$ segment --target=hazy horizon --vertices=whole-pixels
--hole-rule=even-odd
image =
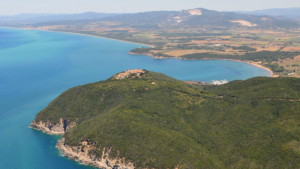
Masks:
[[[106,13],[134,13],[152,11],[177,11],[198,8],[203,8],[211,10],[222,11],[250,11],[266,9],[277,8],[291,8],[300,7],[300,1],[292,0],[262,0],[243,1],[237,0],[226,0],[228,1],[217,0],[205,1],[203,2],[195,0],[184,0],[186,1],[178,0],[163,0],[165,1],[157,0],[148,1],[128,0],[126,2],[119,0],[104,1],[102,0],[84,0],[86,1],[78,0],[67,0],[63,1],[55,0],[43,0],[43,3],[39,0],[29,0],[25,1],[17,0],[10,0],[2,3],[0,7],[0,15],[3,16],[7,15],[30,14],[72,14],[89,12]]]

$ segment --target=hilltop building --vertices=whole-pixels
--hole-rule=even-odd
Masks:
[[[146,72],[141,69],[136,69],[132,70],[126,69],[128,70],[121,73],[116,76],[116,79],[123,79],[127,77],[132,74],[134,74],[138,77],[140,77],[142,73],[144,73]]]
[[[223,80],[219,80],[221,81],[216,80],[212,80],[212,84],[215,85],[222,85],[227,83],[229,82],[225,79]]]

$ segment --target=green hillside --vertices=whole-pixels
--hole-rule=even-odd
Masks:
[[[68,90],[62,94],[37,115],[35,121],[50,122],[55,125],[62,117],[68,124],[75,121],[77,125],[65,133],[64,137],[68,145],[81,146],[80,142],[87,140],[94,143],[94,148],[89,154],[101,157],[103,148],[111,148],[110,158],[118,157],[134,163],[136,168],[188,168],[192,169],[207,168],[300,168],[300,79],[292,78],[272,78],[262,77],[254,78],[244,81],[234,81],[222,86],[192,86],[162,74],[147,71],[139,78],[132,74],[128,78],[117,80],[113,77],[107,80],[76,87]]]

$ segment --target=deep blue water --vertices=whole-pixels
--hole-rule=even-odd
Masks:
[[[147,56],[139,56],[126,54],[133,48],[142,47],[142,45],[135,44],[113,40],[94,37],[63,33],[5,28],[0,28],[0,137],[0,169],[7,169],[19,168],[26,169],[64,169],[83,169],[94,168],[89,166],[80,165],[72,160],[60,156],[58,151],[55,147],[56,142],[61,136],[51,136],[27,127],[34,118],[36,114],[44,108],[55,98],[61,93],[69,88],[79,85],[104,80],[123,70],[141,68],[163,73],[175,78],[182,80],[208,81],[226,79],[230,81],[238,79],[246,79],[257,76],[270,76],[269,72],[265,70],[245,63],[230,61],[213,60],[211,61],[192,61],[173,59],[157,60]]]

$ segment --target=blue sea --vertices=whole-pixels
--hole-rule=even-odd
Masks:
[[[269,72],[265,70],[246,63],[231,61],[214,60],[206,61],[193,61],[173,59],[158,60],[147,56],[129,55],[128,52],[132,49],[145,46],[142,45],[95,37],[74,34],[33,30],[29,30],[8,28],[0,28],[0,137],[0,169],[88,169],[93,167],[85,166],[61,156],[59,151],[55,147],[57,141],[62,136],[51,136],[35,130],[28,128],[28,126],[35,117],[37,113],[43,109],[54,99],[64,91],[72,87],[98,81],[104,80],[119,72],[129,69],[135,69],[140,68],[162,73],[181,80],[191,80],[207,82],[225,79],[229,81],[236,80],[242,80],[258,76],[270,76]]]

